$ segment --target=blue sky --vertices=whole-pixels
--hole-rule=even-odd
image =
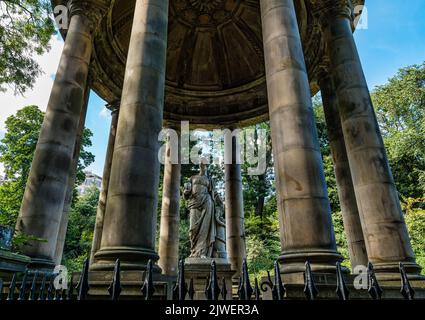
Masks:
[[[356,30],[355,37],[368,84],[372,90],[376,85],[384,84],[399,68],[414,64],[419,64],[425,61],[425,20],[423,16],[425,12],[425,0],[366,0],[368,15],[368,29]],[[59,61],[62,43],[55,39],[50,53],[40,58],[40,65],[45,69],[45,76],[39,79],[33,91],[28,93],[25,97],[14,97],[12,93],[0,93],[0,138],[4,129],[4,122],[7,116],[14,113],[20,108],[26,105],[33,104],[39,105],[41,109],[45,110],[52,83],[52,77]],[[91,151],[96,157],[95,163],[88,168],[97,174],[102,174],[110,123],[110,118],[104,107],[104,102],[93,92],[90,98],[86,127],[92,130],[93,134]]]

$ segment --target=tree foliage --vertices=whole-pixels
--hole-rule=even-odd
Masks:
[[[414,65],[402,69],[384,85],[376,87],[372,95],[373,100],[377,113],[377,117],[388,153],[389,160],[398,190],[405,197],[421,198],[423,196],[425,187],[425,62],[421,65]]]
[[[44,113],[39,110],[37,106],[27,106],[20,110],[14,115],[10,116],[5,122],[6,132],[3,138],[0,142],[0,162],[3,164],[5,177],[3,182],[0,186],[0,224],[14,227],[20,208],[25,189],[26,182],[29,176],[31,164],[43,121]],[[83,170],[94,161],[94,155],[86,149],[91,146],[91,140],[92,132],[88,129],[84,130],[76,184],[80,184],[85,178]]]
[[[55,32],[54,23],[50,16],[51,10],[51,2],[48,0],[0,0],[0,91],[5,91],[8,85],[13,88],[15,94],[19,93],[21,94],[33,86],[35,80],[42,72],[39,65],[34,59],[34,55],[41,55],[50,49],[49,42],[51,37]]]

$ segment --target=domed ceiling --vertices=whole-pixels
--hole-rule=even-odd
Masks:
[[[165,124],[177,124],[181,121],[190,121],[192,125],[207,127],[227,126],[233,124],[243,125],[257,122],[268,118],[267,93],[265,81],[264,60],[259,0],[170,0],[166,81],[166,91],[164,111]],[[93,62],[91,68],[93,80],[93,89],[109,103],[120,100],[131,30],[135,0],[112,0],[110,9],[95,36]],[[320,29],[311,14],[310,0],[296,0],[295,5],[311,84],[312,92],[317,92],[317,86],[314,79],[323,51]]]

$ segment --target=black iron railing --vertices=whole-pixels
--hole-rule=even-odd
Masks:
[[[20,275],[14,274],[8,285],[6,292],[4,283],[0,278],[0,299],[17,300],[59,301],[64,300],[87,300],[91,298],[89,292],[90,288],[89,281],[89,261],[86,259],[79,278],[79,282],[75,285],[70,280],[66,290],[55,290],[54,281],[58,274],[27,271]],[[266,292],[270,290],[272,300],[286,300],[287,291],[281,277],[279,263],[275,261],[273,279],[269,272],[266,279],[259,283],[258,279],[254,278],[254,289],[251,285],[247,263],[244,259],[241,275],[238,286],[237,297],[233,297],[231,288],[227,288],[226,278],[219,279],[217,275],[217,265],[212,262],[209,276],[206,280],[204,292],[206,300],[261,300]],[[184,262],[182,259],[179,263],[179,268],[177,280],[173,289],[173,300],[193,300],[195,296],[194,280],[185,278]],[[304,277],[304,295],[306,300],[314,300],[320,297],[320,293],[316,285],[314,275],[308,260],[305,264]],[[369,263],[367,267],[367,292],[372,300],[381,300],[384,291],[379,284],[374,271],[373,265]],[[143,283],[141,283],[141,294],[145,300],[153,300],[155,291],[152,261],[149,261]],[[119,300],[122,292],[120,259],[115,264],[112,280],[108,290],[111,300]],[[345,280],[339,261],[336,265],[336,281],[335,298],[342,300],[349,300],[350,292]],[[401,296],[407,300],[414,300],[415,292],[410,283],[403,264],[400,262]],[[73,289],[77,290],[75,295]]]

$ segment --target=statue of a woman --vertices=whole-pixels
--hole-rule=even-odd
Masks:
[[[201,162],[200,167],[200,171],[198,175],[192,176],[189,183],[185,184],[184,198],[189,201],[188,207],[190,210],[190,231],[189,231],[191,243],[191,258],[218,258],[217,245],[216,246],[217,236],[217,220],[215,206],[213,180],[208,175],[206,163]]]

